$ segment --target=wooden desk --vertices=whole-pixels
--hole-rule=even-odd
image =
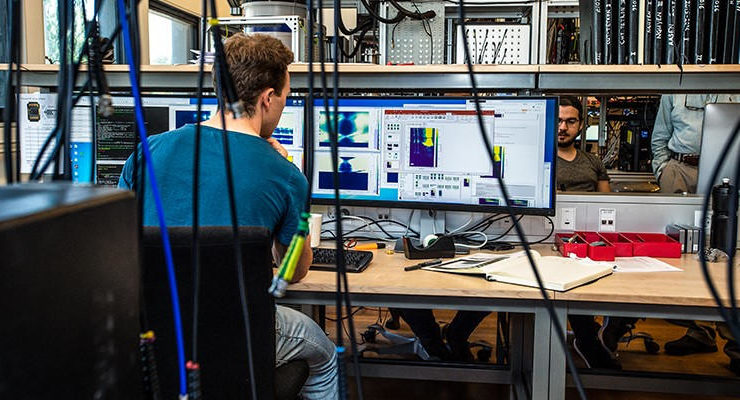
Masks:
[[[526,376],[531,383],[532,399],[563,399],[566,385],[565,354],[557,339],[553,323],[544,306],[539,289],[486,281],[481,278],[419,270],[405,273],[402,268],[420,261],[405,259],[402,254],[387,255],[384,251],[376,251],[373,262],[364,273],[348,275],[353,305],[442,309],[500,311],[533,315],[533,321],[512,317],[518,323],[512,330],[511,341],[512,364],[508,370],[497,373],[485,373],[480,370],[445,368],[429,368],[418,374],[428,379],[449,380],[459,377],[469,380],[511,384],[518,396],[522,389],[516,376]],[[720,320],[719,314],[705,282],[695,255],[686,255],[680,259],[662,259],[667,263],[682,268],[682,272],[646,273],[617,273],[587,285],[564,292],[546,291],[554,302],[557,317],[565,328],[567,314],[622,316],[683,319]],[[585,387],[660,392],[678,392],[694,394],[740,395],[740,380],[731,378],[694,377],[674,374],[597,373],[581,371]],[[333,272],[311,271],[302,282],[290,286],[285,302],[318,305],[333,305],[336,277]],[[363,374],[370,376],[392,377],[405,372],[407,366],[395,369],[387,364],[375,369],[363,365]],[[727,299],[727,284],[724,263],[710,264],[710,269],[723,298]],[[533,248],[543,255],[554,255],[550,245],[538,245]]]
[[[645,304],[674,306],[715,307],[715,302],[706,283],[696,254],[685,254],[681,259],[662,259],[660,260],[684,270],[679,272],[639,273],[616,273],[611,277],[565,292],[555,293],[555,299],[560,300],[586,302],[605,302],[627,304]],[[715,281],[723,301],[729,301],[727,288],[726,263],[709,263],[710,274]]]
[[[402,267],[415,264],[424,260],[406,260],[402,253],[387,255],[384,250],[375,250],[372,264],[362,273],[347,274],[353,306],[382,306],[386,307],[483,311],[497,311],[514,313],[511,319],[510,367],[506,368],[499,367],[483,368],[478,366],[452,367],[429,366],[425,367],[412,367],[395,363],[363,363],[361,367],[364,376],[386,377],[422,377],[433,380],[455,380],[510,384],[516,398],[527,398],[526,393],[532,393],[535,398],[546,398],[549,389],[548,374],[550,351],[551,320],[547,313],[539,289],[500,283],[489,282],[482,278],[420,270],[405,272]],[[336,276],[335,272],[319,271],[310,271],[305,279],[289,287],[286,297],[281,301],[294,304],[335,305]],[[531,387],[524,389],[525,382],[531,383]],[[547,291],[549,297],[553,297],[553,291]]]
[[[555,292],[558,318],[564,321],[567,314],[643,317],[691,320],[721,320],[695,254],[688,254],[679,259],[660,259],[683,270],[679,272],[641,273],[616,273],[611,276],[567,292]],[[585,372],[581,374],[585,386],[595,388],[632,390],[654,392],[677,392],[700,395],[740,395],[740,379],[728,378],[700,377],[674,374],[620,374],[608,375]],[[566,384],[565,357],[561,347],[553,345],[550,360],[550,399],[563,399]],[[728,299],[726,263],[709,263],[709,269],[723,301],[727,304]]]
[[[366,295],[389,295],[429,297],[492,299],[506,299],[538,300],[542,298],[539,289],[527,287],[487,281],[478,277],[474,277],[420,270],[406,272],[403,268],[426,260],[407,260],[402,253],[386,254],[384,250],[375,250],[373,261],[363,273],[349,273],[348,278],[350,290],[353,296]],[[290,286],[289,290],[292,296],[297,292],[332,293],[336,290],[336,273],[327,271],[309,271],[307,277],[299,283]],[[547,290],[548,295],[552,298],[554,292]]]

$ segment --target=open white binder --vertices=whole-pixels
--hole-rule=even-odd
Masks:
[[[538,287],[537,281],[524,251],[510,254],[492,254],[480,253],[439,264],[422,268],[425,270],[452,273],[484,276],[487,280],[533,287]],[[531,251],[546,290],[564,291],[591,282],[612,273],[614,265],[585,259],[578,259],[555,256],[541,256],[537,251]]]

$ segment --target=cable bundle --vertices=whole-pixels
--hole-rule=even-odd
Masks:
[[[22,33],[21,12],[21,4],[20,0],[10,0],[8,10],[9,22],[8,26],[9,30],[7,48],[9,51],[9,66],[7,78],[7,83],[5,95],[5,106],[3,110],[3,119],[4,123],[3,130],[5,175],[7,184],[11,184],[16,181],[20,182],[20,144],[19,103],[21,75],[21,41],[20,37]],[[12,160],[12,121],[16,120],[16,143],[17,149],[15,170],[14,172]],[[15,65],[15,71],[12,70]],[[15,82],[12,81],[15,76]]]
[[[543,299],[553,324],[560,343],[564,350],[567,366],[571,373],[578,392],[581,399],[586,399],[586,395],[578,372],[568,347],[563,327],[555,312],[552,301],[547,294],[541,277],[522,228],[511,204],[510,197],[503,179],[499,176],[497,180],[503,195],[508,215],[512,218],[514,228],[521,241],[539,287]],[[463,35],[464,52],[471,83],[471,89],[474,99],[480,133],[492,165],[495,163],[493,148],[486,134],[482,111],[479,99],[479,95],[469,49],[467,35]],[[461,27],[463,32],[467,31],[465,25],[466,21],[464,0],[459,0],[458,7]]]
[[[706,231],[700,235],[699,256],[700,264],[703,275],[720,314],[727,325],[736,341],[740,340],[740,317],[738,313],[735,285],[735,252],[730,251],[727,258],[726,265],[729,302],[729,307],[724,304],[709,271],[706,250]],[[716,181],[723,166],[740,133],[740,121],[734,127],[718,159],[704,192],[705,196],[702,207],[702,221],[708,221],[710,196],[713,186]],[[729,209],[731,214],[737,212],[738,206],[738,189],[731,191]],[[740,160],[730,160],[736,163],[736,167],[732,181],[737,189],[737,182],[740,177]],[[737,227],[735,218],[730,218],[728,232],[735,232]],[[730,247],[735,247],[737,243],[729,243]]]

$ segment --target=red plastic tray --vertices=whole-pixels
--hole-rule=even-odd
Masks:
[[[633,256],[644,256],[670,258],[681,258],[681,244],[677,241],[662,233],[623,233],[622,235],[633,242]]]
[[[583,258],[587,257],[588,249],[588,245],[585,240],[585,239],[575,233],[557,233],[555,236],[555,243],[559,250],[563,256],[568,257],[571,253],[576,255],[576,257]],[[565,242],[574,235],[578,236],[577,237],[576,242],[572,243]]]
[[[615,247],[610,241],[595,232],[575,232],[579,235],[589,244],[587,253],[589,258],[595,261],[613,261],[615,258]],[[602,242],[606,243],[606,246],[593,246],[590,244],[595,242]]]
[[[615,248],[615,257],[633,257],[633,245],[632,241],[627,238],[623,235],[619,233],[604,232],[600,232],[599,235],[610,242]]]

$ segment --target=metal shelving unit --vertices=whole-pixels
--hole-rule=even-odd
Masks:
[[[740,65],[686,65],[681,71],[677,66],[601,65],[480,65],[475,67],[479,87],[483,90],[529,91],[533,93],[602,93],[623,94],[707,92],[740,93]],[[470,90],[466,65],[391,66],[360,64],[342,64],[340,68],[340,87],[345,90],[392,91],[413,91],[417,90],[452,91]],[[197,65],[182,65],[178,66],[142,66],[142,86],[146,91],[173,92],[191,91],[196,88]],[[23,84],[27,86],[50,88],[57,86],[57,65],[24,65]],[[109,84],[113,89],[130,87],[127,65],[112,65],[105,67]],[[290,66],[292,88],[298,92],[307,88],[307,64],[294,64]],[[211,86],[210,69],[209,65],[207,69],[206,85]],[[79,86],[83,85],[87,74],[80,74]],[[315,64],[315,73],[318,78],[319,65]],[[327,71],[332,72],[332,66],[327,64]],[[7,69],[7,65],[0,65],[0,69]]]

